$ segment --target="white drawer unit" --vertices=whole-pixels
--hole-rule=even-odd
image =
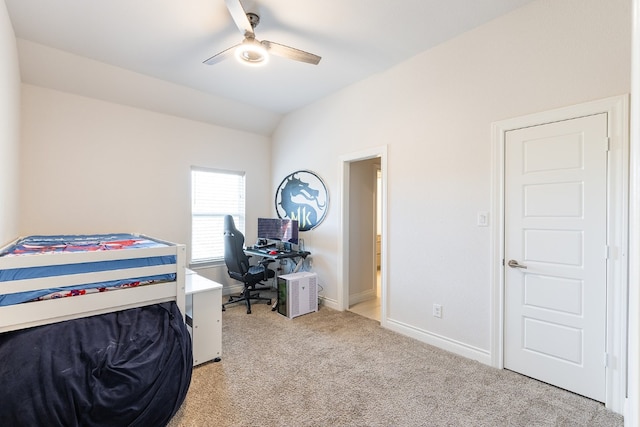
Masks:
[[[186,311],[187,325],[192,337],[193,349],[193,362],[194,366],[210,361],[219,361],[221,357],[222,311],[222,285],[199,275],[188,269],[185,276],[186,298]]]

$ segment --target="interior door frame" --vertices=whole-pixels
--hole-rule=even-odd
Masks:
[[[381,277],[380,318],[380,325],[386,328],[387,308],[387,232],[387,145],[343,155],[340,158],[341,207],[337,247],[338,247],[338,296],[337,306],[339,310],[349,310],[349,288],[348,284],[349,272],[349,230],[350,218],[349,211],[350,163],[380,157],[381,183],[382,187],[380,191],[381,199],[381,266],[380,273]]]
[[[607,163],[607,235],[610,252],[607,262],[607,284],[606,369],[606,407],[618,413],[623,413],[626,394],[627,348],[627,320],[628,298],[627,281],[629,220],[628,215],[629,161],[629,95],[622,95],[492,123],[492,215],[495,220],[492,227],[490,266],[491,300],[490,306],[491,320],[491,365],[500,369],[504,369],[504,299],[505,205],[505,148],[507,131],[602,113],[608,113],[609,153]]]
[[[630,164],[630,181],[629,270],[629,307],[640,307],[640,0],[633,0],[632,4],[631,81],[631,87]],[[629,314],[628,373],[627,395],[628,403],[624,416],[630,426],[638,425],[640,421],[640,317],[639,310],[630,310]]]

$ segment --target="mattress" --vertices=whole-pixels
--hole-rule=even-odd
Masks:
[[[147,267],[177,263],[174,255],[148,256],[141,257],[134,251],[143,249],[167,247],[167,244],[146,237],[130,234],[117,234],[35,236],[24,237],[0,251],[0,259],[14,257],[34,257],[34,266],[16,268],[0,269],[0,306],[4,306],[43,299],[64,297],[144,285],[175,280],[175,273],[131,277],[115,280],[88,280],[84,283],[70,286],[61,286],[15,293],[2,293],[2,282],[43,278]],[[110,252],[121,251],[132,254],[126,259],[63,264],[58,262],[48,265],[45,256],[53,256],[57,257],[80,252]]]

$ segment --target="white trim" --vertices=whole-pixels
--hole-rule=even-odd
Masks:
[[[482,349],[448,338],[444,336],[432,333],[395,320],[387,320],[387,327],[388,329],[401,334],[450,352],[460,356],[475,360],[487,365],[491,365],[491,354],[486,350]]]
[[[631,122],[630,131],[631,135],[630,150],[630,185],[629,264],[629,307],[634,309],[629,309],[628,342],[628,362],[627,387],[628,398],[625,405],[624,419],[627,426],[640,426],[640,351],[639,347],[640,329],[640,315],[639,311],[640,303],[640,0],[633,0],[632,25],[632,55],[631,78]]]
[[[244,285],[242,284],[237,284],[239,283],[230,285],[223,287],[223,293],[222,291],[223,296],[225,296],[235,294],[240,294],[242,293],[244,289]]]
[[[338,304],[337,300],[332,298],[328,298],[324,296],[320,296],[321,304],[327,307],[338,311],[342,311]]]
[[[381,238],[382,242],[381,251],[381,326],[386,327],[387,317],[387,277],[388,273],[387,234],[387,146],[381,146],[343,155],[340,158],[341,211],[337,245],[338,249],[338,266],[337,306],[338,310],[347,310],[349,305],[349,288],[348,284],[349,270],[349,203],[350,163],[375,158],[380,158],[381,178],[381,206],[382,216],[381,221],[382,227]]]
[[[492,228],[490,282],[492,286],[491,295],[491,335],[490,339],[491,365],[498,368],[504,368],[503,354],[504,348],[503,336],[504,324],[504,227],[504,151],[505,133],[511,130],[602,113],[608,113],[610,146],[608,170],[608,217],[607,232],[613,255],[607,262],[607,335],[606,350],[611,361],[606,371],[606,407],[616,412],[623,413],[626,379],[626,337],[628,297],[626,289],[628,257],[628,168],[629,150],[628,127],[629,108],[627,95],[623,95],[492,123],[492,205],[494,221]]]
[[[368,301],[376,298],[376,290],[374,289],[369,289],[367,290],[356,294],[350,295],[349,299],[350,305],[358,304],[359,303]]]

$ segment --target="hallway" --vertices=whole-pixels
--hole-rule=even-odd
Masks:
[[[376,297],[368,300],[357,303],[353,305],[348,310],[364,317],[380,322],[381,318],[381,297],[380,299],[381,291],[381,279],[380,270],[378,269],[376,274],[377,280],[377,290]]]
[[[357,314],[380,322],[380,315],[381,301],[379,297],[377,297],[372,299],[358,303],[350,307],[348,310]]]

